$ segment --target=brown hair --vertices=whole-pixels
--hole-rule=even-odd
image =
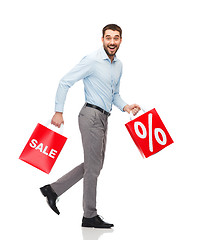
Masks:
[[[104,37],[105,31],[108,30],[118,31],[120,33],[120,37],[122,37],[122,30],[118,25],[114,24],[109,24],[105,26],[102,30],[103,37]]]

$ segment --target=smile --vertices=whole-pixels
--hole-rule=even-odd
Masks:
[[[108,46],[109,49],[114,50],[116,47],[117,46]]]

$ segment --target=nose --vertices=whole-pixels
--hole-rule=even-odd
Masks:
[[[112,37],[110,43],[113,44],[114,44],[114,39]]]

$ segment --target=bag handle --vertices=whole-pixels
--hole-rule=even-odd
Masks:
[[[64,124],[62,123],[60,127],[61,128],[55,127],[58,128],[57,132],[62,135],[63,135],[64,131]],[[51,123],[51,119],[50,119],[45,123],[47,124],[43,124],[47,127],[50,125],[54,125],[52,124]]]
[[[129,115],[130,117],[130,119],[131,121],[135,119],[135,117],[132,112],[132,110]],[[146,109],[145,111],[144,108],[143,109],[140,105],[141,111],[143,111],[143,113],[146,113]]]

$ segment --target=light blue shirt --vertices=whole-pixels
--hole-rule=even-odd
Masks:
[[[112,111],[112,104],[116,105],[122,112],[124,107],[127,103],[123,101],[119,94],[120,80],[122,73],[122,64],[120,60],[115,56],[112,63],[102,46],[100,49],[82,59],[79,64],[78,64],[60,80],[56,95],[55,108],[56,112],[64,112],[64,105],[67,93],[70,87],[79,80],[83,79],[85,96],[85,102],[98,106],[108,112]]]

